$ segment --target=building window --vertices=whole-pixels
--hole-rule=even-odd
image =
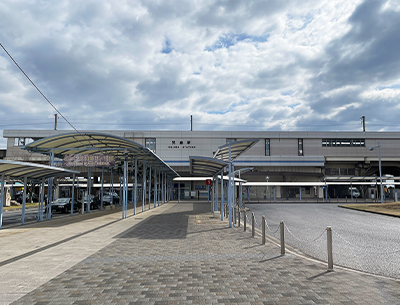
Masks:
[[[322,139],[322,146],[325,147],[365,147],[365,139]]]
[[[298,139],[298,154],[299,156],[303,156],[303,139]]]
[[[227,138],[226,141],[227,144],[232,143],[237,141],[236,138]]]
[[[14,138],[14,146],[23,146],[33,142],[34,140],[31,138],[25,138],[19,137],[21,138]]]
[[[270,139],[265,139],[265,154],[266,156],[270,156]]]
[[[154,138],[146,138],[146,147],[153,151],[154,153],[156,150],[156,139]]]

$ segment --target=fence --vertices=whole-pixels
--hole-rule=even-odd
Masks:
[[[262,244],[266,244],[266,235],[267,231],[274,237],[280,241],[280,254],[284,256],[286,252],[285,239],[285,233],[301,243],[308,244],[313,244],[319,241],[325,236],[326,238],[326,246],[327,268],[328,272],[333,270],[333,235],[334,235],[345,243],[351,246],[362,250],[367,253],[382,255],[395,254],[400,253],[400,249],[390,251],[372,250],[363,246],[356,245],[356,244],[349,241],[329,226],[327,227],[315,237],[308,239],[300,238],[282,221],[278,224],[276,228],[271,228],[271,225],[267,221],[265,215],[262,216],[261,225],[257,223],[257,219],[252,212],[250,218],[247,212],[250,209],[235,207],[234,219],[237,227],[243,226],[243,230],[247,232],[247,226],[251,224],[251,236],[255,238],[256,232],[256,226],[261,228]],[[225,216],[228,217],[228,205],[224,205]],[[241,222],[241,217],[243,217],[243,222]]]

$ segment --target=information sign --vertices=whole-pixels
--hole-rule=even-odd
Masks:
[[[115,160],[114,156],[104,155],[91,155],[77,154],[73,155],[65,155],[62,164],[63,167],[77,167],[81,166],[86,167],[107,167],[112,166],[115,164]]]

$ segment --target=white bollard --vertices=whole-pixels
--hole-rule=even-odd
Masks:
[[[265,245],[266,241],[265,223],[265,217],[263,214],[262,219],[262,244]]]
[[[328,260],[328,271],[333,271],[333,261],[332,244],[332,231],[331,227],[328,227],[326,228],[327,232],[327,242]]]
[[[253,211],[252,216],[252,237],[255,237],[255,216]]]

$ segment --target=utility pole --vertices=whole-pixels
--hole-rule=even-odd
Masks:
[[[57,130],[57,125],[58,115],[56,114],[54,114],[55,119],[55,123],[54,130]]]
[[[191,120],[191,127],[190,131],[193,131],[193,119],[192,115],[190,116]]]
[[[363,132],[365,132],[365,116],[363,116],[359,119],[361,120],[361,124],[363,125]]]

